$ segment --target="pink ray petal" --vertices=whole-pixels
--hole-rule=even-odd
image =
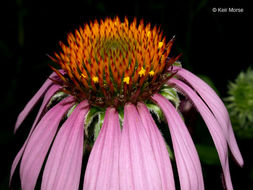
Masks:
[[[22,189],[29,190],[33,190],[36,184],[37,179],[41,168],[49,148],[57,130],[59,124],[64,115],[67,111],[73,104],[73,97],[68,97],[59,103],[46,113],[46,114],[42,119],[32,134],[28,142],[24,152],[20,167],[20,173],[21,183]]]
[[[33,125],[31,129],[32,132],[34,128],[38,122],[42,115],[43,110],[44,111],[50,100],[57,91],[60,91],[58,90],[62,87],[58,85],[52,85],[45,94],[42,104],[36,117],[34,121]]]
[[[15,133],[24,120],[33,108],[37,103],[39,100],[45,93],[48,89],[53,83],[53,81],[52,80],[48,78],[39,90],[26,105],[25,107],[20,113],[18,117],[15,125],[14,132]],[[50,78],[52,78],[56,77],[56,74],[54,73],[53,72],[50,76]]]
[[[119,119],[118,114],[114,108],[107,108],[102,128],[96,141],[92,149],[86,169],[83,189],[86,190],[119,190],[119,159],[120,139],[120,135],[121,135]]]
[[[141,190],[162,189],[161,177],[159,173],[158,165],[156,161],[154,153],[151,146],[150,139],[142,123],[141,119],[137,110],[135,106],[131,104],[127,104],[124,108],[124,120],[121,140],[120,149],[119,167],[120,177],[120,190],[130,190],[128,189],[137,190]]]
[[[177,72],[176,76],[177,76],[188,82],[198,93],[208,106],[211,110],[215,117],[219,123],[228,142],[231,151],[236,160],[240,166],[243,166],[243,160],[234,135],[229,115],[225,106],[221,100],[211,87],[198,77],[190,72],[182,68],[174,66],[173,69]]]
[[[16,156],[12,165],[10,178],[10,182],[11,182],[13,174],[22,156],[28,141],[35,127],[38,122],[38,121],[41,116],[41,114],[45,108],[49,101],[55,93],[55,92],[59,90],[60,86],[56,85],[52,85],[46,93],[43,100],[42,104],[35,120],[27,138],[25,142],[20,150]]]
[[[180,182],[181,189],[186,190],[204,190],[204,185],[201,167],[199,158],[196,149],[189,133],[183,121],[172,104],[164,97],[160,95],[156,94],[152,97],[157,103],[162,110],[167,120],[172,140],[178,170]]]
[[[169,83],[174,84],[187,96],[191,99],[193,103],[203,118],[210,132],[216,146],[221,162],[226,183],[227,189],[233,189],[230,175],[228,158],[227,151],[227,146],[225,141],[224,143],[224,136],[223,132],[220,127],[219,124],[216,119],[212,113],[206,105],[196,93],[188,86],[182,82],[176,79],[170,79]]]
[[[167,190],[174,190],[175,186],[173,172],[168,152],[165,142],[151,115],[145,104],[141,103],[138,103],[137,107],[139,113],[142,120],[143,126],[149,136],[152,148],[154,152],[155,158],[158,165],[158,167],[162,182],[162,189]]]
[[[89,108],[88,107],[88,101],[84,101],[79,103],[72,113],[60,129],[56,137],[51,150],[47,161],[45,167],[44,173],[43,173],[41,189],[44,190],[77,190],[79,186],[83,149],[84,127],[84,120]]]

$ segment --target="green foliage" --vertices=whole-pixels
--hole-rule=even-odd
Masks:
[[[195,145],[199,156],[201,161],[202,162],[208,165],[219,165],[220,161],[219,163],[219,158],[216,150],[214,146],[212,145],[197,144]]]
[[[227,103],[227,107],[230,114],[231,120],[235,131],[239,137],[244,138],[252,138],[253,136],[253,69],[249,69],[245,72],[241,72],[236,79],[235,82],[230,82],[228,92],[229,96],[225,100]]]

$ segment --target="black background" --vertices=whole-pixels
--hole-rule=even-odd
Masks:
[[[102,19],[108,16],[113,17],[117,15],[123,20],[126,15],[131,21],[135,16],[139,19],[144,19],[145,23],[151,22],[152,26],[156,25],[161,26],[168,40],[176,34],[176,41],[172,53],[176,55],[183,52],[181,60],[183,66],[194,73],[208,76],[213,82],[223,98],[227,96],[227,82],[234,80],[241,70],[245,70],[252,65],[252,23],[249,16],[253,9],[249,5],[249,1],[223,0],[202,0],[198,1],[190,0],[167,1],[155,0],[137,1],[129,0],[124,1],[74,0],[70,1],[28,0],[6,1],[0,4],[0,75],[1,125],[0,130],[1,158],[0,189],[8,189],[8,182],[10,167],[15,155],[24,141],[29,128],[24,125],[31,126],[32,117],[26,121],[21,130],[14,136],[13,131],[16,118],[18,114],[51,72],[48,66],[52,62],[46,55],[52,55],[54,51],[59,50],[58,41],[64,41],[67,34],[85,23],[95,19]],[[249,166],[252,155],[251,141],[238,140],[245,160],[245,165],[243,169],[239,169],[231,159],[231,171],[235,190],[252,189]],[[206,189],[222,189],[219,172],[210,169],[214,178],[206,179]],[[242,13],[228,13],[213,12],[213,8],[244,8]]]

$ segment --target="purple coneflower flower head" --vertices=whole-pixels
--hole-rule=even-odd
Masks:
[[[68,45],[60,43],[62,49],[61,53],[56,53],[53,59],[62,69],[51,68],[55,71],[46,81],[40,89],[28,103],[18,117],[15,128],[15,132],[41,97],[42,103],[28,136],[25,142],[15,158],[11,170],[11,179],[19,162],[20,164],[20,182],[23,190],[31,190],[35,188],[40,173],[42,173],[41,189],[46,190],[80,189],[91,190],[97,189],[102,190],[147,190],[151,189],[164,190],[175,190],[174,176],[166,143],[150,111],[157,115],[159,121],[161,112],[167,121],[172,143],[181,189],[186,190],[203,190],[204,186],[201,165],[194,143],[178,109],[180,102],[179,93],[187,97],[199,112],[208,127],[219,156],[224,176],[226,189],[233,190],[230,174],[228,159],[228,150],[230,149],[236,161],[242,166],[243,160],[237,145],[226,108],[218,96],[206,83],[190,72],[182,68],[177,60],[180,56],[175,57],[169,56],[174,38],[167,42],[161,31],[157,27],[151,28],[150,24],[144,25],[143,20],[137,25],[136,19],[130,24],[126,18],[122,23],[118,18],[99,21],[95,21],[80,27],[74,34],[70,33],[67,38]],[[84,151],[92,146],[91,150],[83,179],[81,177]]]

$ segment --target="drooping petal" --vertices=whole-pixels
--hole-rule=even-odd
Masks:
[[[21,163],[20,168],[20,173],[21,183],[22,189],[27,190],[33,190],[36,184],[37,179],[41,168],[47,153],[54,137],[57,130],[59,124],[64,115],[67,111],[73,104],[73,97],[68,97],[59,103],[46,113],[46,114],[38,124],[27,143]]]
[[[58,91],[60,86],[56,85],[52,85],[46,93],[43,100],[42,104],[34,122],[32,127],[26,140],[22,147],[16,156],[13,162],[11,169],[10,181],[11,183],[12,177],[17,166],[22,156],[28,141],[35,127],[38,122],[38,121],[41,116],[41,114],[45,108],[51,98],[55,93],[57,91]]]
[[[34,128],[37,124],[42,115],[42,114],[49,102],[52,97],[61,87],[62,86],[56,85],[52,85],[45,94],[42,104],[36,117],[34,121],[33,125],[31,129],[31,133],[32,132]]]
[[[44,173],[43,173],[41,189],[44,190],[77,190],[79,186],[83,149],[84,127],[84,120],[89,108],[88,107],[88,101],[85,100],[77,105],[77,106],[69,117],[64,123],[60,129],[56,137],[51,150],[47,161],[45,167]]]
[[[178,170],[180,182],[181,189],[186,190],[204,190],[204,185],[201,167],[199,158],[196,149],[189,133],[182,119],[173,106],[167,99],[160,95],[156,94],[152,98],[157,102],[159,106],[162,110],[167,120],[172,140]]]
[[[167,190],[174,190],[175,186],[173,172],[169,156],[168,151],[166,147],[165,142],[151,115],[145,104],[141,103],[138,103],[137,107],[139,113],[142,120],[143,126],[149,136],[150,141],[155,157],[158,167],[161,178],[162,184],[162,189]]]
[[[118,114],[114,108],[107,108],[105,115],[105,117],[102,128],[96,141],[92,149],[86,169],[85,174],[83,189],[86,190],[119,190],[119,159],[120,137],[121,134]]]
[[[45,93],[48,89],[53,83],[53,81],[49,78],[53,78],[57,76],[56,75],[55,73],[52,73],[48,79],[45,82],[39,90],[26,105],[25,107],[20,113],[18,117],[15,125],[14,132],[15,133],[24,120],[33,108],[37,103],[39,100]]]
[[[224,139],[225,139],[223,132],[220,127],[219,124],[216,119],[212,113],[206,105],[196,93],[188,86],[182,82],[176,79],[170,79],[169,83],[175,84],[184,94],[190,98],[197,109],[203,118],[210,132],[213,139],[219,155],[222,166],[223,171],[227,189],[233,189],[232,187],[232,183],[229,170],[229,165],[227,151],[227,145]]]
[[[135,106],[131,104],[126,104],[124,110],[124,120],[121,140],[119,164],[120,170],[120,190],[130,190],[128,189],[137,190],[141,190],[162,189],[162,185],[161,178],[155,156],[151,146],[150,139],[142,124],[141,119],[137,110]]]
[[[234,135],[229,115],[225,106],[221,100],[211,87],[198,77],[190,72],[182,68],[176,66],[172,68],[177,72],[176,76],[182,78],[194,88],[205,102],[211,110],[217,120],[222,128],[224,134],[228,142],[231,151],[236,160],[240,166],[243,166],[243,160]]]

